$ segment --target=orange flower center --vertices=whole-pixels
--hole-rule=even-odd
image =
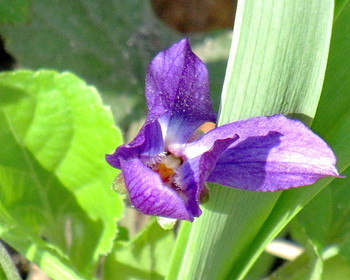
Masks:
[[[173,176],[176,172],[174,170],[182,164],[182,159],[178,158],[171,154],[168,154],[164,159],[153,168],[160,176],[163,182],[166,183],[173,183]]]
[[[167,167],[164,163],[160,163],[158,169],[155,170],[160,176],[163,182],[169,182],[171,177],[176,173],[171,169]]]

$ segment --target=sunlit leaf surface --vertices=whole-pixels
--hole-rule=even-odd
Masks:
[[[62,279],[74,279],[80,275],[93,275],[99,256],[110,251],[116,232],[116,219],[121,216],[122,204],[120,197],[109,189],[117,172],[105,164],[104,154],[113,150],[121,141],[120,132],[114,127],[111,114],[102,104],[97,92],[75,76],[69,73],[59,74],[53,71],[20,71],[12,73],[1,73],[0,78],[0,125],[1,129],[0,140],[2,147],[0,151],[0,237],[44,269],[52,276]]]
[[[146,279],[159,280],[163,279],[167,271],[169,264],[169,256],[173,248],[175,238],[174,233],[170,230],[163,230],[156,221],[151,221],[149,225],[136,237],[130,241],[116,241],[113,253],[108,256],[106,260],[104,275],[104,280],[135,279]]]

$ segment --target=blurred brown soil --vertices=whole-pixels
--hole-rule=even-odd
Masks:
[[[237,0],[151,0],[152,6],[157,16],[168,25],[174,29],[183,33],[198,32],[202,32],[215,29],[226,28],[232,28],[237,4]]]

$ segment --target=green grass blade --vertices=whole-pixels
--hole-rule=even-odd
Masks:
[[[328,54],[333,16],[333,1],[271,1],[258,1],[249,0],[239,2],[230,56],[223,91],[219,124],[244,118],[260,115],[270,115],[276,113],[292,114],[310,124],[315,114],[322,87]],[[279,200],[281,193],[255,193],[231,189],[212,185],[210,201],[205,205],[202,217],[195,221],[189,234],[180,234],[177,246],[188,242],[183,256],[179,252],[184,249],[176,248],[173,260],[174,267],[171,268],[168,279],[242,279],[252,263],[249,258],[264,247],[263,240],[251,247]],[[274,235],[281,230],[288,218],[275,229]],[[178,258],[182,258],[182,264],[178,266]],[[310,197],[312,195],[307,193],[301,195]],[[313,190],[308,188],[308,193]]]

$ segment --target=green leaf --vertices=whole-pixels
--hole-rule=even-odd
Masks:
[[[164,275],[166,274],[169,264],[169,254],[171,253],[175,240],[174,232],[168,230],[164,230],[153,220],[134,240],[127,242],[117,241],[112,254],[108,255],[106,259],[104,275],[104,279],[108,280],[121,279],[150,279],[154,280],[159,279],[164,279]]]
[[[239,2],[237,10],[232,46],[223,91],[219,124],[240,119],[260,115],[270,115],[276,113],[282,113],[297,116],[309,124],[315,113],[321,92],[328,54],[333,16],[333,2],[328,0],[296,1],[248,1]],[[302,193],[294,191],[269,193],[255,193],[216,186],[211,187],[210,201],[204,206],[203,215],[194,222],[189,233],[180,234],[173,258],[173,262],[167,279],[187,278],[200,279],[242,279],[265,246],[287,223],[316,192],[329,181],[323,180],[318,187],[309,187],[302,189]],[[185,256],[186,261],[181,264],[179,260]],[[209,264],[212,269],[208,270],[205,264]],[[186,249],[180,247],[187,243]]]
[[[350,37],[348,33],[343,31],[349,27],[350,6],[349,1],[337,1],[336,19],[334,23],[329,56],[323,89],[320,101],[315,118],[312,125],[312,129],[327,141],[334,151],[338,159],[338,166],[340,173],[347,173],[346,169],[350,166],[350,154],[349,149],[345,149],[350,145],[350,140],[348,136],[350,132],[350,99],[348,93],[350,86],[350,78],[347,74],[349,70],[348,64]],[[276,206],[274,211],[265,225],[265,229],[261,233],[260,237],[265,233],[272,232],[282,224],[287,222],[291,218],[307,203],[308,199],[318,193],[331,180],[325,179],[311,187],[292,190],[283,193]],[[333,208],[338,210],[332,214],[334,218],[337,214],[345,214],[347,210],[342,208],[342,195],[347,195],[347,192],[342,193],[342,184],[348,185],[348,179],[337,179],[332,182],[328,189],[335,203]],[[344,238],[349,227],[346,222],[341,227],[333,228],[326,235],[328,240],[340,240],[337,238]],[[326,230],[320,230],[324,233],[318,233],[310,236],[322,241]],[[331,222],[342,223],[342,217],[338,217],[338,221],[334,220]],[[291,206],[297,204],[294,208]]]
[[[349,93],[350,87],[350,78],[349,74],[350,54],[349,43],[350,45],[350,34],[344,31],[350,28],[350,1],[343,1],[344,5],[338,15],[334,24],[328,64],[322,94],[315,119],[313,123],[312,128],[315,132],[323,136],[333,149],[338,157],[338,164],[343,170],[350,165],[350,153],[349,149],[344,149],[349,142],[350,104],[350,97]]]
[[[320,256],[312,248],[308,248],[308,250],[293,261],[288,263],[283,266],[270,276],[265,279],[270,280],[277,280],[281,279],[286,280],[320,280],[321,278],[323,267],[323,262]]]
[[[17,87],[13,85],[9,86],[1,84],[0,85],[0,105],[4,105],[9,103],[13,103],[19,101],[20,99],[28,97],[26,91],[19,88],[15,88]]]
[[[269,254],[265,252],[261,254],[256,262],[253,267],[248,274],[247,273],[246,279],[255,280],[261,279],[265,279],[267,274],[270,272],[271,268],[275,261],[275,256]]]
[[[332,182],[323,190],[308,204],[303,209],[294,220],[299,224],[291,223],[293,233],[302,236],[301,240],[312,240],[313,243],[317,244],[321,251],[331,245],[336,245],[341,246],[348,238],[350,231],[350,212],[349,199],[350,195],[349,180],[335,180]],[[348,178],[350,175],[350,167],[342,173]]]
[[[333,209],[337,205],[333,199],[332,194],[329,190],[329,188],[325,188],[322,192],[317,195],[311,202],[309,202],[297,216],[295,220],[295,223],[291,223],[291,231],[294,233],[292,237],[297,236],[296,240],[301,243],[305,243],[312,239],[313,244],[317,244],[320,252],[327,243],[328,234],[331,234],[332,224],[334,217],[335,219]],[[298,222],[298,225],[294,224]]]
[[[308,122],[315,114],[320,95],[327,60],[332,18],[332,1],[312,1],[307,3],[282,1],[275,3],[271,1],[255,3],[248,1],[241,5],[241,11],[236,15],[235,30],[223,91],[220,124],[259,115],[268,115],[276,113],[293,114],[301,117]],[[327,11],[322,10],[323,6]]]
[[[347,234],[348,233],[345,240],[340,248],[340,252],[339,255],[343,257],[343,258],[346,262],[349,267],[350,267],[350,234],[348,230]]]
[[[147,66],[156,52],[166,47],[178,37],[172,32],[157,21],[152,12],[149,2],[136,0],[122,1],[77,0],[73,1],[67,0],[50,1],[44,0],[31,0],[31,24],[25,24],[13,26],[3,26],[0,30],[5,40],[7,49],[23,67],[33,69],[50,68],[62,71],[68,70],[74,72],[88,82],[98,87],[104,95],[104,100],[111,105],[115,117],[118,123],[124,125],[130,122],[130,118],[136,120],[145,115],[144,86],[144,79]]]
[[[347,148],[350,144],[349,136],[350,132],[350,97],[348,93],[350,89],[349,65],[350,61],[350,51],[348,47],[350,43],[350,35],[343,31],[350,28],[350,5],[349,1],[337,1],[338,11],[333,30],[329,60],[327,67],[326,76],[320,103],[312,127],[318,134],[322,135],[331,146],[338,156],[338,165],[343,174],[348,178],[341,180],[335,180],[324,190],[298,215],[297,220],[307,233],[308,237],[320,242],[320,233],[323,237],[323,247],[332,244],[336,244],[341,245],[348,238],[350,227],[350,209],[348,205],[349,190],[350,160],[350,152]],[[330,219],[321,219],[318,226],[312,222],[326,215],[330,216]]]
[[[116,231],[116,220],[121,216],[122,201],[110,188],[116,174],[115,170],[107,165],[103,157],[121,143],[121,134],[113,125],[113,119],[110,112],[103,106],[96,90],[70,73],[59,74],[53,71],[43,71],[38,72],[22,71],[11,73],[1,73],[0,78],[0,96],[23,92],[23,97],[7,98],[5,103],[0,104],[1,142],[7,148],[0,150],[0,190],[2,198],[0,205],[0,237],[42,268],[53,277],[61,279],[73,279],[94,275],[99,255],[107,253],[111,250]],[[3,92],[9,88],[13,90]]]
[[[346,263],[342,258],[338,256],[339,257],[335,257],[328,260],[324,263],[324,272],[322,276],[322,280],[335,280],[333,279],[341,280],[345,280],[349,279],[350,271],[350,266],[346,264]]]
[[[28,16],[29,4],[30,6],[29,0],[3,0],[1,1],[0,10],[0,23],[10,23],[12,24],[17,23],[24,22],[28,20]]]

